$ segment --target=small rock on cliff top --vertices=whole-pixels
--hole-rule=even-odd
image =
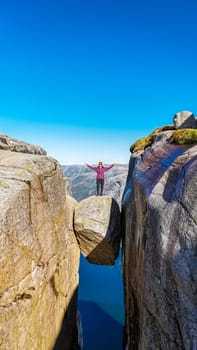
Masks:
[[[175,129],[192,128],[196,128],[196,121],[195,117],[193,113],[189,111],[183,111],[175,114],[173,119],[174,123]]]
[[[46,155],[46,151],[42,148],[39,146],[30,144],[23,141],[18,140],[10,137],[6,135],[0,133],[0,149],[5,150],[13,151],[15,152],[28,153],[33,154]]]
[[[89,262],[100,265],[113,265],[115,260],[118,256],[121,236],[120,221],[120,213],[119,206],[113,198],[109,196],[91,196],[81,201],[78,205],[75,211],[74,227],[81,251]]]

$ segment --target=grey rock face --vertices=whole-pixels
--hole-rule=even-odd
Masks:
[[[34,145],[27,143],[23,141],[17,140],[6,135],[2,134],[0,134],[0,149],[5,150],[7,150],[17,152],[35,154],[42,155],[46,155],[46,151],[39,146]]]
[[[196,120],[192,112],[188,111],[184,111],[177,113],[174,116],[174,120],[173,118],[175,128],[177,129],[190,128],[196,128]]]
[[[169,144],[168,139],[169,133],[162,133],[164,137],[158,138],[154,143],[138,156],[134,154],[131,158],[127,183],[123,198],[123,219],[124,231],[123,250],[126,317],[126,327],[127,337],[126,342],[129,349],[149,350],[196,349],[197,345],[197,144],[189,147]]]
[[[75,210],[74,227],[79,245],[82,253],[90,263],[102,265],[113,265],[116,258],[118,257],[121,237],[120,218],[120,211],[118,205],[114,199],[108,196],[93,196],[85,199],[78,203],[78,205]]]

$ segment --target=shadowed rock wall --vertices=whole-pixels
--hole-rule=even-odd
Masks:
[[[0,150],[0,286],[0,349],[4,350],[17,349],[15,350],[29,349],[42,350],[63,349],[67,350],[77,349],[76,318],[76,302],[78,282],[79,250],[73,231],[73,203],[69,204],[69,199],[65,201],[65,191],[62,171],[56,160],[43,155],[38,155],[19,153]]]
[[[183,146],[169,144],[170,131],[157,134],[151,147],[147,147],[144,151],[133,153],[130,160],[129,173],[123,199],[123,206],[122,210],[124,231],[123,252],[126,317],[125,340],[128,349],[160,349],[164,350],[181,349],[197,349],[197,214],[197,145]]]

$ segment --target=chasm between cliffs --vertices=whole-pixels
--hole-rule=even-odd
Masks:
[[[80,259],[79,278],[78,309],[80,314],[83,336],[83,350],[108,350],[106,349],[121,350],[123,347],[123,337],[124,315],[123,285],[122,272],[122,249],[120,249],[120,253],[113,266],[103,266],[89,263],[81,254]]]

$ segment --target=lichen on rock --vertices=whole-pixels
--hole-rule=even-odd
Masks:
[[[168,125],[166,126],[165,126],[157,128],[147,136],[142,138],[138,140],[134,143],[132,144],[130,148],[130,152],[133,153],[138,151],[142,151],[149,146],[151,146],[154,141],[155,136],[160,133],[164,131],[173,130],[174,130],[174,126],[172,125]]]
[[[188,129],[183,129],[175,130],[172,135],[170,139],[171,144],[172,143],[176,143],[181,145],[188,144],[192,144],[197,143],[197,129],[193,129],[187,128]]]

